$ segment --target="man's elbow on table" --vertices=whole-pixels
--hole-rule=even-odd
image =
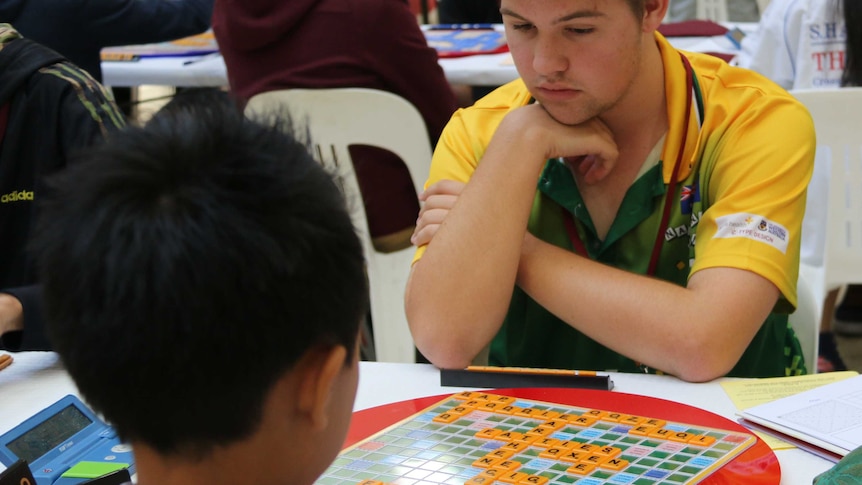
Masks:
[[[460,337],[453,332],[448,332],[440,323],[442,316],[428,312],[416,311],[415,305],[411,307],[408,296],[407,311],[407,319],[416,348],[434,365],[439,368],[455,369],[467,367],[478,352],[474,352],[468,339]]]
[[[742,356],[748,342],[743,342],[739,339],[728,339],[719,343],[707,333],[692,331],[683,338],[678,340],[674,346],[666,348],[669,368],[662,370],[677,377],[682,380],[695,383],[706,382],[725,376],[732,370]]]
[[[468,328],[477,329],[477,325],[465,325],[453,324],[451,314],[447,314],[446,305],[437,305],[427,299],[416,286],[411,273],[405,296],[405,309],[407,320],[415,346],[432,364],[439,368],[457,369],[469,366],[474,357],[479,354],[486,343],[472,341],[481,336],[476,332],[463,333],[456,330]]]
[[[452,346],[447,346],[439,348],[426,348],[424,349],[417,344],[417,347],[424,357],[425,356],[431,364],[440,369],[462,369],[471,365],[474,356],[468,356],[461,349],[456,349]]]
[[[685,366],[679,372],[674,375],[680,379],[689,382],[696,383],[707,382],[724,376],[732,369],[735,362],[728,365],[725,358],[718,361],[709,362],[708,359],[698,359]]]

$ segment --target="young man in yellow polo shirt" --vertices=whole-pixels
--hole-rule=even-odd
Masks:
[[[724,376],[779,376],[806,372],[801,350],[785,315],[795,307],[801,221],[815,146],[814,127],[806,110],[780,87],[751,71],[735,68],[712,56],[677,51],[656,30],[666,12],[669,0],[502,0],[501,7],[509,44],[520,78],[454,115],[438,143],[423,199],[425,203],[413,240],[419,248],[406,295],[408,318],[418,349],[439,367],[464,367],[490,343],[490,364],[668,373],[693,382]]]

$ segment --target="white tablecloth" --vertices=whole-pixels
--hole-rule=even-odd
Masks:
[[[77,394],[77,389],[60,365],[54,353],[29,352],[14,354],[15,362],[8,368],[0,372],[0,434],[4,433],[24,420],[69,393]],[[425,396],[454,393],[467,388],[440,387],[439,372],[431,365],[362,362],[360,369],[360,382],[354,410]],[[698,384],[688,383],[668,376],[610,373],[615,384],[614,391],[668,399],[704,409],[736,421],[736,410],[720,384],[721,380]],[[797,449],[775,451],[782,473],[781,485],[810,485],[814,476],[833,466],[831,462]]]
[[[143,58],[136,61],[110,61],[102,62],[104,84],[108,86],[129,87],[144,85],[163,85],[187,87],[214,86],[227,86],[226,68],[222,56],[179,57],[157,57]],[[489,86],[497,86],[515,79],[519,76],[508,52],[501,54],[467,56],[459,58],[443,59],[439,61],[450,83]],[[674,46],[681,49],[698,52],[714,52],[730,54],[736,54],[738,50],[731,41],[724,36],[713,37],[673,37],[668,39]],[[729,27],[740,27],[743,31],[752,32],[757,24],[725,23]]]

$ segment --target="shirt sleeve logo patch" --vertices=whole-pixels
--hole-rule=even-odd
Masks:
[[[747,238],[768,244],[785,254],[788,246],[788,231],[784,226],[759,215],[747,213],[739,213],[718,217],[716,221],[718,228],[714,238]]]

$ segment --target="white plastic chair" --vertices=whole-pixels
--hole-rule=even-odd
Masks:
[[[817,361],[819,350],[819,331],[822,303],[818,304],[811,281],[800,273],[797,285],[797,307],[794,313],[790,314],[788,320],[798,339],[803,352],[803,356],[808,373],[815,373],[817,369]]]
[[[696,0],[696,18],[698,19],[711,20],[715,22],[728,21],[729,17],[728,11],[727,0]]]
[[[814,172],[808,191],[807,205],[803,225],[802,244],[803,248],[800,269],[800,280],[805,279],[810,285],[815,295],[816,329],[820,328],[825,298],[829,291],[851,283],[862,283],[862,140],[858,129],[862,116],[862,88],[834,88],[828,89],[796,90],[791,93],[806,106],[813,117],[817,139],[817,147]]]
[[[417,109],[405,99],[388,92],[361,88],[339,88],[335,89],[289,89],[262,93],[251,98],[246,106],[246,115],[265,118],[273,112],[277,113],[286,109],[295,122],[308,128],[316,158],[340,179],[355,226],[362,240],[367,263],[370,292],[370,304],[376,360],[391,362],[415,362],[415,351],[404,308],[404,293],[414,251],[412,247],[389,253],[376,252],[372,244],[363,203],[348,149],[350,145],[361,144],[384,148],[399,156],[405,163],[412,177],[417,194],[421,191],[430,168],[431,146],[424,121]]]
[[[768,6],[770,2],[770,0],[756,0],[757,2],[759,13],[762,15],[765,10]]]

